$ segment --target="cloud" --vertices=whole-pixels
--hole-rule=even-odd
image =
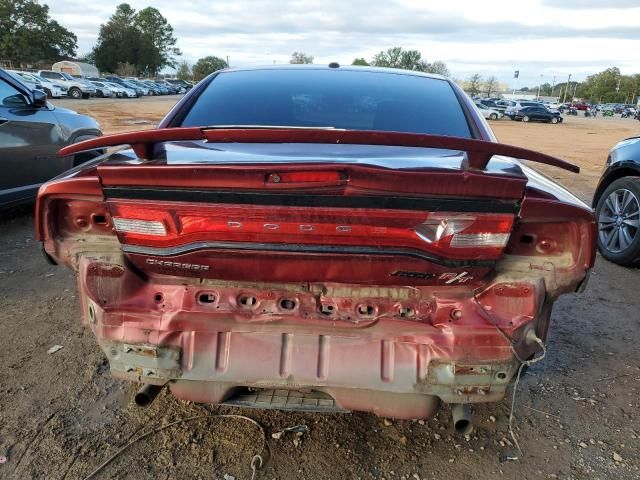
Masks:
[[[439,59],[451,64],[454,75],[476,69],[490,71],[505,81],[510,81],[514,65],[531,72],[531,79],[538,79],[540,69],[561,74],[616,64],[624,68],[640,70],[640,60],[634,53],[640,49],[640,31],[635,20],[617,11],[594,10],[596,4],[621,8],[638,7],[638,1],[615,0],[599,2],[584,0],[520,0],[516,9],[502,0],[485,0],[481,2],[458,0],[436,3],[413,0],[362,0],[340,1],[336,0],[283,2],[279,0],[237,0],[233,1],[187,0],[158,0],[153,3],[171,23],[185,59],[192,62],[205,55],[230,56],[232,65],[287,62],[292,51],[301,50],[314,56],[319,63],[332,61],[349,62],[356,57],[370,58],[379,51],[394,46],[419,49],[429,61]],[[99,27],[114,11],[119,1],[105,0],[94,5],[87,17],[85,3],[78,0],[57,0],[51,2],[51,15],[78,35],[80,52],[89,51],[95,43]],[[132,8],[141,9],[149,5],[148,0],[129,0]],[[558,8],[570,9],[571,17],[558,17]]]
[[[639,0],[543,0],[542,5],[565,9],[619,9],[640,8]]]

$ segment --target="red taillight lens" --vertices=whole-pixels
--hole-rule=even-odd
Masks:
[[[179,203],[155,204],[127,202],[109,202],[115,228],[123,242],[148,246],[167,247],[196,242],[247,242],[389,247],[425,251],[440,257],[459,260],[494,259],[500,256],[509,238],[514,219],[514,214],[503,214],[405,211],[393,210],[322,208],[210,205],[203,206]]]
[[[484,257],[488,256],[495,257],[501,254],[508,241],[513,224],[514,216],[510,214],[491,214],[477,213],[471,214],[439,213],[433,214],[415,230],[418,236],[426,242],[435,246],[440,250],[456,256],[460,253],[464,253],[468,257],[472,257],[479,253]]]

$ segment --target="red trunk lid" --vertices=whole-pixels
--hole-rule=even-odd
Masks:
[[[167,145],[162,161],[141,162],[125,151],[98,167],[109,211],[126,255],[138,268],[150,275],[192,276],[233,281],[288,282],[332,282],[389,285],[467,284],[485,278],[501,255],[517,215],[527,180],[513,161],[494,159],[495,165],[482,172],[463,169],[464,155],[454,151],[362,146],[313,146],[314,157],[289,158],[297,148],[269,145],[228,145],[223,147],[193,143]],[[364,151],[376,151],[376,156],[363,159]]]

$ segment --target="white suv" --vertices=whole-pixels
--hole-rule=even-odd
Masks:
[[[96,96],[96,88],[93,86],[83,81],[79,80],[64,72],[56,72],[48,70],[39,70],[38,75],[44,78],[67,87],[67,95],[72,98],[77,99],[84,98],[88,98],[91,96]]]

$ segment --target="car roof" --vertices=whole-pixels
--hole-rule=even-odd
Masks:
[[[383,73],[400,75],[419,76],[429,78],[444,80],[448,80],[448,78],[441,75],[409,70],[382,67],[364,66],[358,66],[348,65],[336,67],[330,67],[329,65],[313,64],[307,64],[303,65],[295,64],[279,64],[275,65],[261,65],[245,67],[232,67],[217,71],[216,73],[229,73],[241,71],[270,70],[336,70],[341,71],[341,70],[365,72],[376,73]]]

